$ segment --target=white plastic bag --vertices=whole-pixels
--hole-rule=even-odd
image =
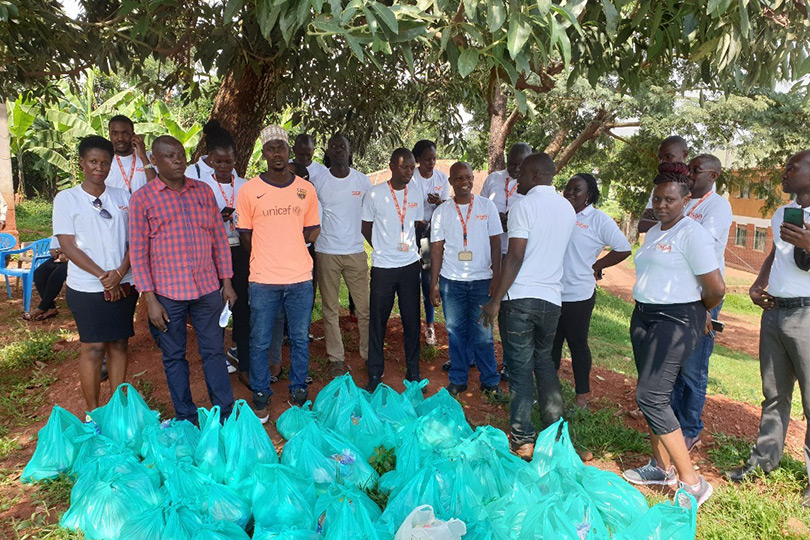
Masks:
[[[438,520],[435,516],[433,508],[429,505],[423,505],[413,510],[404,521],[397,533],[394,540],[460,540],[467,532],[465,523],[457,519],[446,521]]]

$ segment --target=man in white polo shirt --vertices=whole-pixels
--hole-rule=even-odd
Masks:
[[[502,225],[493,201],[472,195],[474,175],[469,163],[457,162],[450,169],[450,182],[454,190],[454,197],[439,206],[433,214],[431,229],[431,275],[430,298],[435,307],[442,302],[448,335],[450,363],[448,392],[453,396],[466,391],[470,366],[474,363],[478,365],[482,392],[501,398],[492,328],[482,326],[479,321],[481,306],[489,301],[492,284],[500,273]]]
[[[795,384],[798,379],[805,418],[810,418],[810,294],[810,273],[797,265],[797,259],[810,251],[810,149],[790,157],[782,177],[782,188],[785,193],[797,195],[793,202],[776,210],[772,219],[773,246],[749,292],[752,301],[763,308],[760,335],[760,365],[764,398],[758,437],[746,465],[729,473],[730,480],[739,482],[756,477],[757,466],[766,474],[779,467],[791,414],[791,404]],[[806,467],[810,473],[810,429],[805,433],[804,450]],[[801,497],[802,506],[810,506],[810,486]]]
[[[712,155],[702,154],[692,159],[688,165],[691,182],[691,199],[685,210],[686,216],[701,224],[714,240],[714,249],[720,271],[724,274],[725,264],[724,255],[732,220],[732,210],[729,202],[714,191],[715,183],[722,173],[722,166],[718,158]],[[705,400],[709,369],[709,360],[714,348],[715,335],[709,326],[709,332],[703,336],[692,354],[682,366],[671,395],[672,408],[681,426],[687,449],[691,450],[699,440],[703,425],[701,418]],[[708,323],[711,319],[718,320],[723,301],[710,311]]]
[[[518,142],[511,147],[507,155],[507,170],[494,171],[486,178],[480,193],[481,197],[490,199],[495,205],[501,219],[504,232],[501,236],[503,255],[507,252],[508,241],[506,229],[507,225],[508,211],[524,196],[519,193],[517,186],[517,179],[521,164],[526,157],[532,153],[532,148],[528,143]]]
[[[332,166],[310,178],[316,189],[322,213],[320,234],[315,244],[317,278],[320,285],[326,348],[330,363],[330,376],[335,377],[345,373],[344,350],[339,321],[339,293],[341,276],[354,300],[358,322],[360,355],[365,360],[368,356],[369,309],[368,290],[368,264],[364,246],[361,223],[364,196],[373,186],[367,176],[349,166],[350,148],[348,139],[341,135],[335,135],[329,139],[326,153]]]
[[[155,178],[156,174],[154,167],[147,156],[145,145],[142,137],[134,133],[134,125],[131,119],[123,115],[116,115],[109,120],[109,138],[113,145],[115,153],[108,177],[105,181],[106,185],[126,190],[132,193],[144,186],[147,182]]]
[[[536,432],[532,420],[535,383],[541,419],[544,425],[550,425],[563,415],[563,401],[560,385],[551,352],[560,313],[563,269],[563,260],[576,219],[572,205],[557,193],[552,185],[555,169],[552,159],[544,153],[535,153],[525,158],[520,167],[517,192],[526,196],[511,208],[508,219],[509,245],[499,280],[494,289],[491,300],[482,308],[482,320],[485,326],[492,326],[497,316],[503,347],[504,361],[509,372],[511,444],[513,451],[525,459],[531,459]]]
[[[372,186],[363,200],[362,227],[363,236],[373,248],[370,289],[369,349],[367,363],[369,379],[366,389],[371,392],[380,384],[384,368],[384,341],[388,319],[392,310],[395,294],[398,298],[403,333],[406,367],[406,380],[419,381],[420,333],[420,270],[418,246],[416,241],[415,224],[424,220],[424,212],[421,190],[409,190],[408,185],[413,175],[416,164],[413,154],[405,148],[397,148],[392,154],[390,162],[391,181]]]

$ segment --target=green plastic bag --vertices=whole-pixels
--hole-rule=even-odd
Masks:
[[[410,381],[406,380],[402,382],[406,388],[402,395],[406,401],[410,402],[415,411],[418,413],[420,406],[424,400],[422,389],[426,387],[429,383],[428,379],[423,379],[419,381]]]
[[[344,437],[358,448],[364,460],[368,460],[374,454],[375,448],[382,446],[392,449],[396,444],[396,438],[390,427],[382,422],[366,399],[358,396],[344,403],[342,409],[331,416],[335,422],[332,426],[323,423],[324,426],[333,430]]]
[[[256,481],[252,491],[253,515],[257,527],[261,527],[267,532],[294,529],[312,531],[316,531],[316,521],[314,508],[317,496],[313,479],[285,465],[273,464],[257,466]]]
[[[28,483],[57,478],[62,473],[69,473],[72,468],[81,447],[94,433],[93,429],[85,425],[76,417],[56,404],[53,409],[46,425],[38,432],[37,443],[34,453],[24,470],[21,477],[22,483]]]
[[[324,387],[318,394],[313,405],[313,410],[318,416],[318,420],[321,425],[331,429],[338,423],[338,418],[345,409],[348,404],[358,398],[368,400],[370,396],[366,391],[361,389],[356,386],[350,374],[346,374],[336,378]]]
[[[93,433],[81,446],[75,459],[72,467],[71,474],[78,475],[85,466],[89,466],[95,461],[103,457],[113,455],[125,455],[134,462],[139,462],[133,451],[125,446],[99,434]]]
[[[450,452],[460,444],[473,433],[459,404],[451,398],[455,405],[444,402],[440,402],[416,422],[415,435],[418,440],[423,451],[443,453],[441,452]]]
[[[552,470],[566,471],[575,479],[585,467],[571,443],[567,423],[560,419],[542,431],[537,438],[531,463],[537,473],[541,478]]]
[[[181,460],[175,464],[174,468],[165,475],[165,485],[172,501],[176,503],[185,503],[197,511],[200,515],[216,521],[226,521],[234,523],[243,528],[247,526],[251,516],[251,507],[248,496],[229,486],[215,482],[189,460]]]
[[[221,432],[222,428],[220,420],[220,406],[215,406],[208,410],[198,407],[198,418],[200,429],[200,438],[194,453],[194,461],[200,470],[207,474],[215,481],[220,483],[224,482],[226,470],[225,450]]]
[[[556,494],[542,498],[527,511],[522,523],[518,540],[543,540],[547,539],[562,540],[582,540],[588,532],[586,530],[582,537],[575,526],[571,523],[566,514],[560,495]]]
[[[265,529],[260,527],[256,527],[251,540],[319,540],[318,532],[306,530],[288,530],[280,532]]]
[[[581,483],[584,490],[597,507],[606,525],[613,532],[625,529],[648,511],[648,507],[645,497],[634,487],[618,475],[608,471],[603,471],[593,467],[584,467],[581,474]]]
[[[415,476],[403,486],[391,492],[386,507],[377,523],[379,530],[385,533],[386,537],[390,538],[394,536],[405,519],[416,507],[424,505],[431,505],[440,519],[452,517],[449,511],[451,493],[452,479],[442,475],[438,467],[432,464],[422,468]]]
[[[162,424],[152,424],[145,427],[142,434],[143,444],[140,453],[143,457],[144,464],[151,467],[156,467],[162,472],[172,470],[180,459],[192,459],[199,443],[200,431],[195,425],[186,420],[178,421],[173,418],[170,422]]]
[[[314,481],[318,493],[323,493],[330,484],[337,482],[354,485],[361,489],[375,484],[379,480],[379,476],[363,457],[356,447],[337,433],[314,424],[310,424],[293,437],[284,447],[280,462],[303,473]]]
[[[103,435],[138,452],[142,449],[142,432],[147,426],[159,424],[159,412],[151,410],[135,388],[125,382],[118,387],[107,404],[94,410],[90,414]]]
[[[285,440],[289,440],[304,427],[309,424],[317,421],[318,416],[316,412],[310,410],[312,402],[307,400],[301,407],[290,407],[288,410],[281,414],[276,422],[276,428]]]
[[[445,388],[441,388],[438,392],[421,402],[416,409],[419,416],[424,416],[432,410],[441,406],[451,409],[455,412],[457,416],[463,418],[464,414],[463,408],[457,399],[451,396]]]
[[[261,423],[244,400],[237,400],[230,416],[222,427],[222,435],[226,459],[225,484],[237,486],[254,475],[256,465],[278,463],[278,456],[268,435]]]
[[[635,522],[626,529],[614,536],[614,540],[694,540],[696,533],[697,506],[693,499],[692,507],[688,509],[675,505],[670,501],[660,503],[652,507],[640,517],[636,516]]]
[[[182,502],[172,502],[166,506],[164,511],[165,523],[164,533],[162,540],[191,540],[195,532],[203,526],[204,522],[202,517],[196,509]]]
[[[71,505],[60,520],[60,526],[72,530],[81,530],[88,540],[117,539],[125,522],[134,515],[138,515],[158,506],[164,502],[164,494],[159,488],[159,481],[149,469],[139,463],[133,464],[121,462],[117,465],[108,461],[115,456],[106,456],[85,467],[71,491]]]
[[[431,452],[423,452],[419,441],[416,436],[417,424],[414,422],[403,427],[398,434],[399,441],[395,449],[396,460],[395,469],[382,474],[379,484],[379,490],[386,492],[390,492],[405,485],[426,465],[436,459],[436,455]]]
[[[350,538],[364,540],[381,540],[373,523],[379,518],[381,513],[378,507],[363,493],[356,489],[335,484],[330,487],[328,492],[320,497],[316,504],[316,513],[319,517],[321,536],[322,540],[345,540]]]
[[[163,506],[159,506],[150,509],[134,517],[127,520],[122,527],[118,540],[163,540],[163,533],[166,526]]]
[[[190,540],[251,540],[247,534],[244,529],[228,521],[216,521],[204,523],[192,536]]]
[[[370,402],[371,407],[376,413],[381,421],[386,423],[397,429],[416,420],[417,414],[410,400],[399,394],[389,386],[384,384],[380,384],[371,395]]]

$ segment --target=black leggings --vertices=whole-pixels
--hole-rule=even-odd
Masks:
[[[571,302],[562,302],[559,320],[552,348],[552,358],[558,371],[561,363],[563,342],[567,341],[571,354],[576,393],[585,394],[590,392],[589,380],[592,363],[592,357],[588,342],[588,338],[590,322],[595,303],[595,290],[593,296],[587,300]]]
[[[57,262],[51,257],[40,265],[34,272],[34,283],[41,300],[37,308],[41,311],[46,311],[57,308],[54,301],[60,292],[66,280],[67,274],[67,262]]]
[[[249,256],[246,250],[240,246],[231,246],[233,272],[232,285],[237,296],[237,300],[232,308],[233,320],[232,338],[237,348],[238,366],[239,372],[249,372],[250,360],[250,310],[248,298]]]
[[[630,334],[638,375],[636,401],[654,435],[666,435],[679,429],[680,425],[671,406],[671,393],[681,368],[694,350],[703,334],[706,318],[706,309],[701,302],[678,304],[645,304],[637,302],[631,319]]]

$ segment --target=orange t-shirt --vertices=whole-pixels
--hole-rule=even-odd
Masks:
[[[312,260],[308,252],[303,232],[304,227],[319,226],[318,202],[314,186],[298,176],[285,186],[270,185],[259,177],[255,177],[246,183],[239,191],[234,219],[237,229],[252,231],[252,244],[250,260],[250,281],[264,284],[285,285],[312,280]]]

